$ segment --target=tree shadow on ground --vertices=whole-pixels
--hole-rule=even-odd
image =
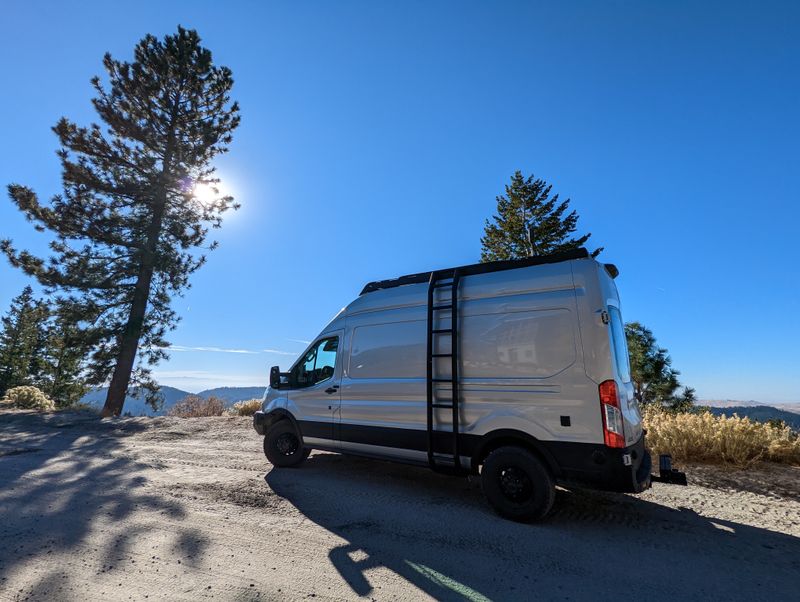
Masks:
[[[52,565],[41,562],[51,554],[68,553],[80,554],[90,533],[124,519],[134,512],[151,511],[179,520],[185,516],[184,508],[175,501],[144,493],[145,478],[140,474],[145,467],[130,457],[123,444],[125,438],[148,428],[147,424],[135,419],[101,420],[93,415],[59,413],[59,414],[14,413],[0,414],[0,516],[5,517],[0,523],[0,590],[20,571],[41,575],[33,589],[23,594],[37,598],[59,598],[68,590],[70,576],[57,569],[41,574]],[[137,535],[151,526],[138,526],[124,533],[109,527],[107,536],[102,537],[102,566],[96,567],[98,574],[113,566],[130,550]],[[183,530],[175,535],[175,544],[191,557],[205,540],[202,534]]]
[[[433,474],[425,469],[329,454],[314,454],[300,469],[272,469],[265,477],[268,486],[311,520],[347,541],[331,551],[328,558],[356,596],[381,596],[370,582],[370,570],[387,568],[432,597],[442,600],[604,599],[622,595],[658,599],[788,599],[795,596],[800,565],[800,538],[727,521],[711,520],[687,509],[674,510],[633,496],[577,491],[559,491],[555,511],[544,523],[527,525],[509,522],[494,515],[483,500],[478,482]]]

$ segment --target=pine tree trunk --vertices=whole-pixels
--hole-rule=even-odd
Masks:
[[[166,190],[162,190],[161,198],[150,226],[132,301],[128,320],[121,337],[117,361],[101,415],[103,417],[117,416],[121,414],[130,380],[142,331],[151,289],[155,261],[166,204]]]
[[[163,158],[161,176],[161,186],[158,192],[158,200],[148,232],[141,267],[139,272],[129,315],[120,343],[120,348],[101,417],[119,416],[122,411],[142,331],[150,293],[157,249],[167,202],[167,181],[171,166],[175,143],[175,126],[181,101],[179,95],[175,100],[172,108],[168,140]]]
[[[130,380],[141,334],[151,287],[153,272],[152,260],[143,262],[134,292],[134,295],[128,320],[121,338],[119,353],[103,409],[101,413],[101,417],[120,416]]]
[[[62,364],[65,356],[66,348],[64,341],[62,341],[55,367],[49,393],[50,398],[54,400],[59,405],[58,395],[61,385]]]
[[[150,294],[158,243],[160,237],[163,219],[166,208],[166,188],[161,190],[160,199],[148,231],[147,239],[130,309],[129,317],[122,335],[116,364],[103,409],[101,413],[101,417],[120,416],[130,380],[142,331]]]

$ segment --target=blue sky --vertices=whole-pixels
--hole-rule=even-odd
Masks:
[[[800,400],[797,221],[800,216],[800,5],[792,2],[482,2],[228,2],[137,2],[124,12],[107,3],[12,2],[5,5],[0,50],[5,92],[0,97],[0,183],[26,183],[47,199],[60,183],[53,125],[62,114],[82,124],[92,121],[90,77],[101,72],[104,51],[126,60],[145,32],[163,36],[181,25],[197,29],[218,62],[232,68],[243,118],[230,153],[218,163],[225,185],[244,205],[219,231],[220,246],[175,306],[184,319],[170,338],[179,350],[155,371],[161,382],[194,391],[212,386],[264,384],[270,364],[287,367],[309,339],[370,280],[478,261],[483,221],[494,212],[494,198],[516,168],[546,179],[581,214],[580,229],[593,232],[592,243],[606,247],[602,259],[619,265],[624,318],[648,324],[700,397],[789,401]],[[0,235],[33,250],[43,250],[46,239],[34,233],[8,201],[0,199]],[[28,281],[3,260],[0,264],[0,312]]]

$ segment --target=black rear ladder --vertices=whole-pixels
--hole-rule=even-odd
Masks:
[[[457,472],[461,470],[459,443],[459,409],[458,334],[459,330],[458,317],[458,289],[460,278],[459,269],[430,273],[427,302],[427,452],[429,466],[434,470],[451,469]],[[452,458],[445,453],[435,453],[434,433],[443,431],[434,428],[434,411],[438,409],[451,409],[452,445]],[[437,358],[451,358],[451,373],[449,377],[439,378],[436,373]],[[449,401],[439,401],[439,393],[437,387],[439,383],[451,383],[451,397]],[[450,316],[450,328],[440,328],[437,323],[443,319],[440,314],[449,310]],[[450,291],[450,301],[437,301],[436,290]],[[450,352],[443,352],[440,341],[442,336],[450,336]]]

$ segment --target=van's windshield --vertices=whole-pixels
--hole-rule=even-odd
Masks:
[[[622,318],[619,309],[609,305],[610,322],[612,335],[613,350],[619,376],[623,382],[628,383],[631,379],[630,374],[628,348]]]

